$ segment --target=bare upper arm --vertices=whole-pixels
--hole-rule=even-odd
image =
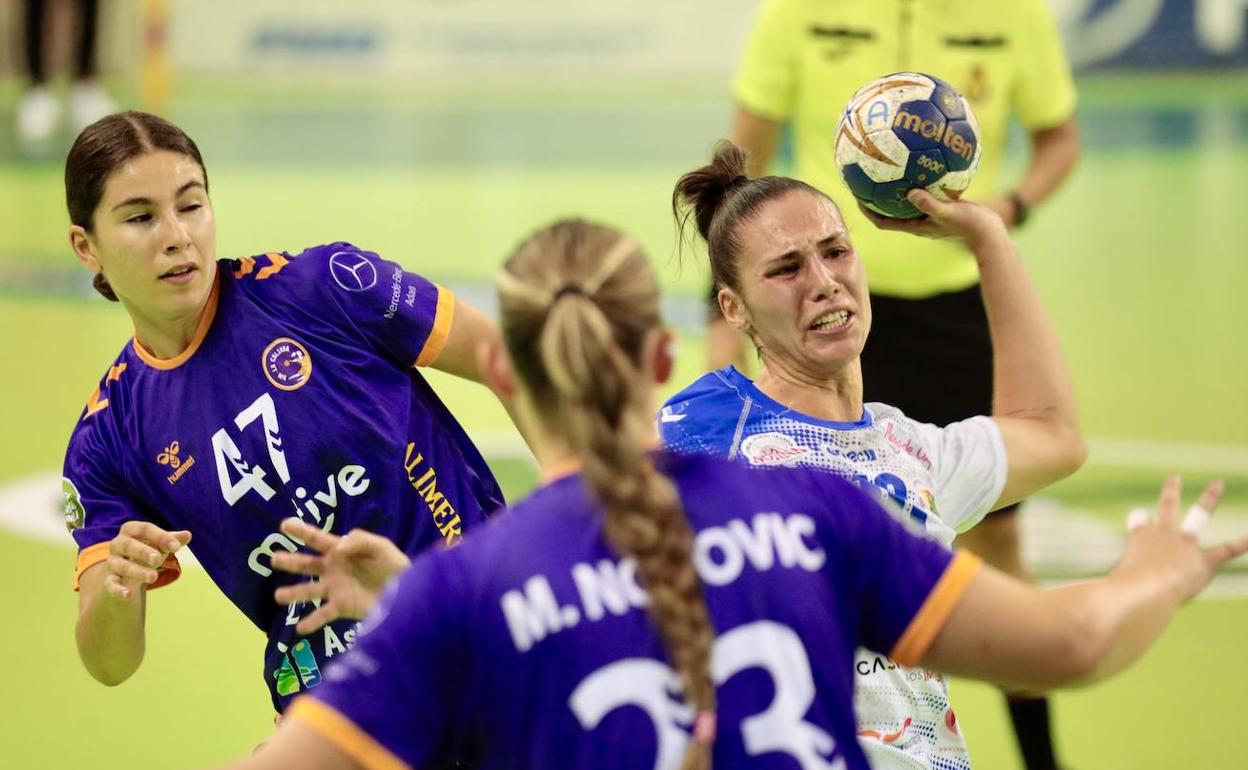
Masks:
[[[484,383],[484,377],[480,370],[477,357],[477,349],[482,342],[500,340],[501,336],[496,322],[477,308],[457,297],[455,301],[454,314],[445,345],[436,359],[430,365],[434,368],[479,383]]]
[[[1008,463],[1006,481],[1001,494],[992,508],[997,509],[1024,499],[1033,493],[1071,474],[1083,464],[1087,454],[1086,447],[1078,429],[1044,420],[993,415],[993,420],[1000,432]]]
[[[1088,658],[1082,645],[1076,614],[1068,611],[1059,595],[1041,590],[985,565],[976,575],[921,660],[923,666],[946,673],[1024,689],[1046,689],[1073,681],[1085,672]]]

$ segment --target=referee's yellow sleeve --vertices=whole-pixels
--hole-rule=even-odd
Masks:
[[[734,82],[734,96],[740,106],[756,115],[779,122],[786,121],[791,115],[797,96],[798,75],[804,30],[803,19],[807,4],[807,0],[763,0],[748,38]]]
[[[1074,115],[1077,98],[1070,66],[1064,52],[1058,28],[1052,13],[1044,0],[1014,0],[1018,5],[1018,71],[1016,80],[1015,107],[1021,121],[1028,130],[1042,130],[1062,124]]]

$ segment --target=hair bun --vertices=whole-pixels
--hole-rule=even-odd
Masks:
[[[715,146],[711,162],[682,176],[678,181],[673,194],[673,210],[680,222],[681,210],[685,211],[684,218],[693,217],[703,238],[707,240],[713,219],[733,190],[747,184],[750,180],[746,173],[746,153],[730,141],[721,140]]]

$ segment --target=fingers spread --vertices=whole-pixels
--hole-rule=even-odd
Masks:
[[[318,576],[324,574],[324,562],[322,557],[309,555],[300,553],[278,552],[271,557],[271,565],[275,568],[287,572],[305,575]]]
[[[1205,552],[1206,563],[1215,571],[1228,561],[1248,552],[1248,537],[1235,541],[1229,542],[1211,549]]]
[[[337,544],[340,538],[330,534],[297,518],[284,519],[281,525],[282,532],[297,539],[301,542],[322,553],[332,550]]]
[[[1224,482],[1219,479],[1209,483],[1203,490],[1195,505],[1210,513],[1216,510],[1224,491],[1225,487]]]
[[[279,587],[274,594],[276,601],[281,604],[289,604],[323,598],[327,592],[326,585],[319,581],[310,581]]]
[[[1177,475],[1171,475],[1164,480],[1158,502],[1158,523],[1169,526],[1177,526],[1181,492],[1181,478]]]
[[[332,602],[324,604],[314,612],[300,620],[296,627],[298,633],[304,635],[310,634],[336,619],[340,616],[336,606]]]

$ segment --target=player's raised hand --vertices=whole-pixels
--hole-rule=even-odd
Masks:
[[[135,596],[139,587],[155,583],[159,576],[159,569],[169,555],[174,553],[191,540],[191,533],[187,530],[167,531],[149,522],[133,520],[123,524],[118,534],[109,544],[109,556],[105,563],[109,573],[105,578],[104,589],[107,594],[117,599],[128,600]]]
[[[980,242],[993,237],[1008,237],[1008,231],[1000,216],[990,208],[982,204],[964,200],[942,201],[923,189],[911,189],[907,195],[907,200],[927,216],[911,219],[903,219],[883,216],[859,204],[860,209],[879,229],[899,231],[936,239],[951,239],[963,241],[972,249]]]
[[[1145,510],[1133,511],[1128,518],[1128,526],[1131,532],[1123,557],[1114,571],[1151,572],[1172,583],[1182,602],[1192,598],[1207,586],[1217,569],[1230,560],[1248,551],[1248,537],[1202,550],[1196,540],[1215,511],[1224,489],[1222,481],[1214,481],[1207,485],[1194,505],[1180,518],[1181,479],[1171,475],[1163,484],[1158,502],[1156,520]]]
[[[389,540],[361,529],[354,529],[341,538],[295,518],[282,521],[281,529],[284,533],[301,541],[320,554],[296,553],[275,553],[271,562],[274,568],[297,574],[312,576],[317,580],[280,587],[275,592],[275,600],[283,605],[319,599],[321,605],[312,613],[301,619],[296,628],[299,634],[308,634],[339,618],[363,619],[372,608],[388,580],[408,566],[410,559]]]

